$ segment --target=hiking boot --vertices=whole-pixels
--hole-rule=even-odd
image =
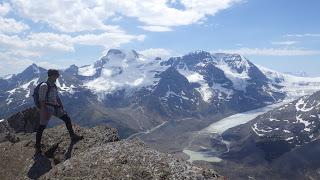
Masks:
[[[76,142],[83,139],[83,136],[75,134],[71,136],[71,140],[72,142]]]
[[[36,144],[35,149],[35,155],[41,154],[42,153],[41,146],[37,146]]]

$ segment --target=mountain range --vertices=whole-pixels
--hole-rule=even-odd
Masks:
[[[316,92],[320,89],[320,78],[300,76],[277,72],[255,64],[243,56],[236,54],[212,53],[204,51],[195,51],[179,57],[149,59],[133,50],[110,49],[107,54],[92,64],[79,67],[75,65],[60,70],[61,75],[57,81],[62,100],[73,121],[82,126],[92,127],[98,125],[104,124],[117,128],[121,138],[130,138],[138,137],[151,146],[162,152],[169,152],[186,159],[186,154],[181,152],[196,142],[194,134],[212,124],[232,115],[249,111],[284,102],[290,103],[263,114],[244,124],[228,129],[218,136],[199,138],[198,144],[209,144],[220,153],[219,157],[230,163],[246,162],[256,164],[275,162],[275,159],[282,158],[287,152],[293,152],[299,147],[317,142],[318,136],[319,113],[317,114],[319,100]],[[32,98],[33,89],[38,83],[46,80],[46,69],[33,64],[20,73],[0,78],[0,119],[5,119],[9,116],[33,105]],[[59,121],[52,120],[50,126],[56,125]],[[222,165],[222,171],[227,166]]]
[[[319,89],[320,78],[307,78],[278,73],[253,64],[243,56],[235,54],[224,54],[218,53],[214,54],[203,51],[195,51],[181,57],[174,57],[164,60],[159,58],[149,59],[133,50],[126,50],[110,49],[107,54],[93,64],[80,67],[73,65],[66,69],[61,70],[61,77],[56,81],[67,109],[73,115],[78,114],[76,121],[83,125],[90,125],[102,122],[100,117],[110,115],[109,119],[110,123],[114,123],[116,117],[111,116],[131,116],[138,121],[132,122],[117,122],[117,125],[127,127],[128,132],[138,132],[149,129],[171,119],[177,119],[189,117],[203,118],[212,121],[219,119],[215,116],[224,116],[265,106],[282,100],[287,97],[300,96]],[[46,69],[40,67],[33,64],[20,73],[0,78],[0,118],[4,118],[25,108],[33,105],[31,96],[34,88],[38,83],[46,80]],[[84,110],[91,111],[95,117],[87,118],[88,117],[79,118]]]

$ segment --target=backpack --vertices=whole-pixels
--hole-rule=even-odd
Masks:
[[[36,107],[40,109],[41,107],[40,108],[39,94],[39,90],[42,83],[46,83],[48,87],[45,98],[47,103],[48,99],[48,97],[51,87],[55,87],[56,86],[51,86],[46,82],[42,82],[38,84],[35,88],[32,97],[33,95],[34,102]]]

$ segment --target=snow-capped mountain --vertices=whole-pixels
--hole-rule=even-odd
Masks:
[[[66,69],[61,71],[61,77],[57,80],[57,84],[62,94],[62,98],[72,116],[77,115],[77,121],[81,124],[90,126],[101,123],[105,123],[118,126],[129,134],[149,129],[170,120],[190,117],[206,119],[206,124],[232,114],[260,107],[280,101],[288,96],[298,96],[313,92],[320,88],[320,78],[305,78],[286,75],[257,66],[241,55],[218,53],[214,54],[203,51],[196,51],[180,57],[174,57],[163,60],[159,58],[149,59],[133,50],[126,50],[110,49],[107,54],[93,64],[80,67],[73,65]],[[46,78],[46,70],[34,64],[21,73],[0,79],[0,96],[1,102],[0,107],[1,111],[0,118],[3,118],[24,108],[33,105],[31,95],[35,86]],[[85,110],[87,114],[93,113],[93,117],[82,116]]]
[[[247,107],[250,109],[246,104],[258,107],[270,103],[272,103],[284,98],[284,93],[280,93],[272,90],[273,85],[261,71],[253,64],[245,58],[239,55],[233,54],[213,54],[203,51],[197,51],[181,57],[171,58],[163,63],[163,64],[175,67],[179,73],[186,77],[188,81],[197,85],[196,90],[200,93],[203,100],[209,103],[214,103],[234,105],[236,106],[232,107],[238,111],[243,111]]]
[[[275,159],[294,148],[299,147],[316,140],[320,137],[320,133],[319,129],[320,125],[320,91],[319,91],[311,95],[307,95],[289,103],[281,106],[261,115],[249,122],[226,131],[223,135],[225,138],[232,141],[234,136],[238,137],[236,145],[240,142],[238,138],[243,139],[240,141],[247,141],[247,143],[243,143],[243,148],[247,148],[249,142],[257,144],[265,153],[266,159],[270,160]],[[270,148],[276,144],[283,147],[274,149]],[[271,151],[278,151],[275,153]]]
[[[301,71],[297,71],[299,72],[285,72],[285,74],[287,74],[300,77],[310,77],[308,74],[308,73]]]
[[[258,168],[271,170],[275,173],[283,176],[289,179],[305,179],[309,175],[312,177],[319,177],[318,170],[320,166],[318,155],[320,152],[319,144],[320,138],[320,90],[312,94],[304,96],[296,100],[269,111],[244,124],[229,129],[222,134],[222,138],[228,145],[228,150],[220,157],[227,161],[234,161],[247,167],[245,169],[260,167]],[[241,173],[251,173],[246,170]]]
[[[303,96],[312,94],[313,93],[320,90],[320,77],[307,77],[295,76],[290,74],[280,73],[276,71],[260,66],[257,67],[268,77],[268,79],[279,87],[280,91],[285,92],[288,99],[296,99]]]
[[[320,90],[314,94],[302,97],[299,99],[283,106],[258,117],[255,121],[251,128],[259,137],[269,136],[270,137],[276,136],[286,141],[290,144],[292,144],[296,146],[300,146],[304,144],[315,140],[319,136],[320,118]]]

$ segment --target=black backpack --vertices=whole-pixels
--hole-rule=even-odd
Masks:
[[[48,86],[48,87],[45,98],[47,103],[48,99],[48,97],[51,87],[55,87],[56,86],[51,86],[46,82],[42,82],[38,84],[34,89],[33,95],[32,95],[34,100],[35,106],[40,109],[41,107],[40,108],[39,94],[39,90],[42,83],[46,83]]]

